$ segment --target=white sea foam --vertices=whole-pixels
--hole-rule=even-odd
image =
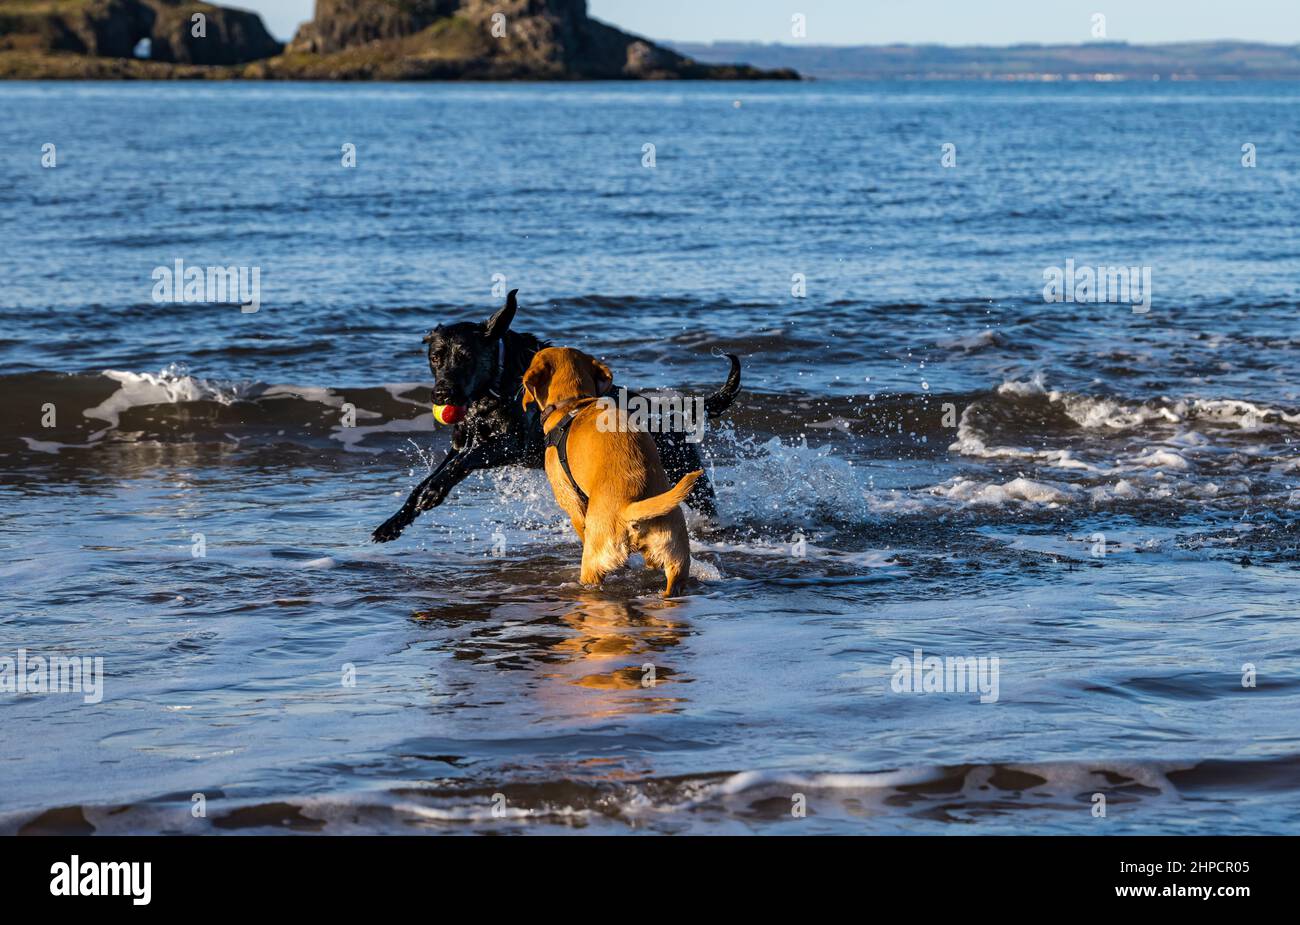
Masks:
[[[1011,400],[1041,400],[1053,405],[1084,432],[1067,447],[1037,447],[998,442],[983,429],[1015,409],[996,409],[979,399],[964,408],[950,452],[969,458],[1019,460],[1062,473],[1068,482],[1073,471],[1092,479],[1114,477],[1112,484],[1085,486],[1083,492],[1057,484],[1046,492],[1024,484],[960,480],[930,489],[932,494],[969,503],[1003,503],[1016,500],[1056,505],[1081,496],[1092,503],[1118,499],[1209,498],[1235,492],[1239,479],[1202,483],[1198,471],[1203,462],[1213,464],[1216,472],[1241,470],[1255,459],[1268,463],[1277,446],[1242,441],[1238,435],[1279,435],[1285,441],[1300,415],[1237,399],[1161,399],[1141,404],[1050,390],[1039,377],[1003,382],[996,393]],[[1124,442],[1108,439],[1112,434],[1124,436]],[[1061,443],[1062,434],[1050,435]]]
[[[31,451],[52,454],[56,454],[63,449],[71,449],[76,448],[83,449],[91,447],[94,443],[76,444],[70,444],[53,441],[44,441],[24,436],[20,437]]]
[[[930,782],[944,777],[941,768],[921,767],[873,773],[828,773],[805,775],[784,772],[762,771],[745,771],[734,774],[723,780],[717,787],[717,793],[730,796],[752,793],[757,790],[778,789],[788,793],[792,790],[821,791],[830,790],[884,790]]]
[[[109,425],[89,437],[89,442],[97,441],[107,432],[120,426],[120,416],[131,408],[159,404],[176,404],[185,402],[208,401],[229,405],[256,392],[257,387],[254,383],[217,382],[191,376],[183,366],[173,364],[154,374],[112,370],[105,370],[102,375],[121,384],[119,388],[98,405],[83,411],[83,417],[104,421]]]
[[[1155,447],[1151,447],[1131,459],[1130,465],[1143,467],[1154,468],[1184,470],[1189,469],[1191,465],[1185,457],[1171,450]]]
[[[97,405],[82,411],[84,417],[105,422],[107,426],[91,434],[85,444],[65,444],[27,439],[30,449],[53,453],[65,447],[89,447],[120,426],[122,415],[134,408],[152,405],[171,405],[202,401],[230,405],[241,401],[294,399],[341,411],[348,401],[347,392],[324,387],[207,379],[191,375],[184,366],[173,364],[155,374],[106,369],[101,375],[120,384],[115,391]],[[345,427],[340,417],[329,436],[341,443],[345,451],[374,453],[380,450],[361,445],[371,434],[430,433],[435,429],[431,411],[412,418],[400,418],[373,424]],[[394,383],[382,387],[393,399],[404,404],[424,407],[424,402],[403,396],[422,387],[423,383]],[[373,421],[384,418],[382,413],[354,405],[356,421]],[[228,439],[238,443],[239,437],[225,434]]]
[[[930,494],[954,500],[976,504],[1005,504],[1015,500],[1054,507],[1066,503],[1077,496],[1075,491],[1064,486],[1050,484],[1020,477],[1002,484],[984,483],[958,476],[947,484],[929,488]]]
[[[427,404],[424,400],[405,397],[408,393],[431,389],[433,384],[421,382],[404,382],[389,384],[382,386],[395,401],[423,407]]]
[[[345,451],[375,454],[383,452],[382,448],[362,446],[362,442],[371,434],[382,433],[430,433],[434,428],[433,414],[429,412],[410,419],[396,419],[376,425],[344,427],[341,422],[332,429],[330,436],[342,444]],[[366,412],[366,417],[380,417],[377,413]],[[363,415],[362,409],[357,408],[358,418]]]
[[[1280,425],[1300,425],[1300,412],[1292,413],[1238,399],[1165,399],[1139,404],[1127,403],[1108,397],[1081,395],[1047,388],[1041,374],[1026,380],[1007,380],[996,389],[997,394],[1022,398],[1041,396],[1051,403],[1059,405],[1068,417],[1084,429],[1129,430],[1155,423],[1184,424],[1196,420],[1248,430],[1280,429]]]

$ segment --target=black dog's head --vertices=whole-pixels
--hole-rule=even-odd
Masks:
[[[483,396],[492,385],[497,372],[499,342],[509,328],[516,311],[516,289],[508,294],[505,306],[484,323],[466,322],[438,326],[422,340],[428,344],[428,363],[435,380],[432,397],[434,404],[464,406]]]

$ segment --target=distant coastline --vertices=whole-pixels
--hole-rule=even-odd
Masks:
[[[915,45],[843,46],[717,42],[708,44],[676,42],[670,46],[700,62],[742,59],[759,68],[793,68],[806,77],[886,80],[1105,81],[1202,80],[1234,80],[1249,79],[1300,80],[1300,45],[1281,45],[1227,40],[1145,45],[1100,41],[1068,45],[961,46]]]
[[[1019,81],[1300,80],[1300,46],[1226,40],[1143,45],[1101,40],[1069,45],[956,46],[926,45],[841,46],[804,44],[654,42],[590,18],[585,0],[316,0],[314,14],[286,44],[269,35],[258,14],[194,0],[0,0],[0,79],[212,79],[348,81],[383,80],[688,80],[821,79]]]

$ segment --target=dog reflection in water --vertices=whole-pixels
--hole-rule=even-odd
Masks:
[[[642,604],[591,597],[576,603],[561,619],[575,634],[554,644],[551,649],[560,659],[549,676],[583,688],[605,691],[643,690],[652,694],[663,682],[681,682],[681,677],[665,663],[664,655],[679,644],[689,632],[688,625],[667,616],[675,604],[658,602]],[[634,703],[621,699],[606,705],[605,713],[625,713]],[[656,697],[657,708],[667,708],[676,698],[665,700]]]

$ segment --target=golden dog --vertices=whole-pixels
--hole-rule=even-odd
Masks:
[[[573,348],[546,348],[537,352],[523,378],[523,407],[535,401],[542,410],[542,427],[546,434],[545,469],[557,503],[568,514],[583,546],[581,581],[598,585],[609,572],[625,564],[632,551],[640,552],[650,568],[663,568],[666,579],[665,598],[675,594],[680,578],[689,573],[690,551],[684,515],[679,506],[703,471],[690,472],[671,489],[651,435],[631,429],[625,415],[615,405],[596,401],[613,379],[608,366]]]

